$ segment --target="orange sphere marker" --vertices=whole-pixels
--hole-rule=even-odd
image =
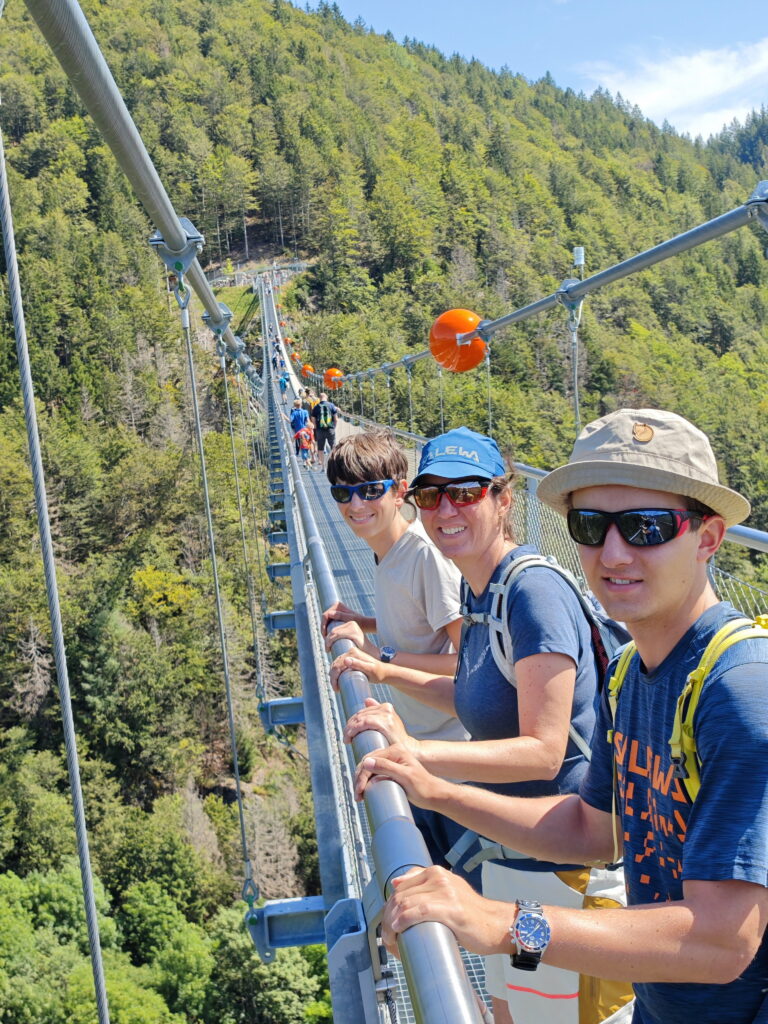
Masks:
[[[314,372],[314,368],[309,364],[304,364],[301,369],[302,376],[307,377]]]
[[[343,377],[343,372],[337,368],[333,367],[325,371],[323,379],[324,381],[324,385],[330,390],[335,390],[341,388],[342,384],[341,377]]]
[[[481,337],[476,336],[459,345],[457,338],[458,334],[467,334],[477,327],[482,320],[477,314],[465,309],[453,309],[445,312],[436,319],[430,328],[429,345],[432,356],[440,366],[452,372],[464,372],[474,368],[486,357],[487,345]]]

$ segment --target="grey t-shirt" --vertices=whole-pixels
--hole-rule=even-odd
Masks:
[[[416,519],[377,565],[375,575],[375,609],[379,642],[395,649],[420,654],[441,654],[451,651],[450,639],[444,627],[460,617],[460,573],[453,563],[444,557],[430,541],[420,521]],[[419,739],[465,740],[469,734],[455,717],[425,704],[390,687],[390,700],[412,736]]]

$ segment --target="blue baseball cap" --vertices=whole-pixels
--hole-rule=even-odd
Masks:
[[[411,486],[418,484],[423,476],[432,475],[449,479],[458,479],[475,476],[479,479],[489,479],[506,474],[507,470],[497,444],[493,439],[464,427],[460,427],[432,439],[424,446],[417,475],[412,482]]]

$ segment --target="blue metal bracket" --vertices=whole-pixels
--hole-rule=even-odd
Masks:
[[[286,629],[295,629],[295,617],[293,609],[286,611],[279,611],[267,612],[264,617],[266,627],[269,633],[273,633],[279,630]]]
[[[284,545],[288,543],[288,536],[286,531],[277,531],[267,535],[267,539],[271,546],[280,545]]]
[[[379,949],[384,956],[383,946],[375,950],[373,964],[368,938],[369,929],[363,907],[359,900],[350,898],[337,901],[325,918],[329,974],[333,977],[332,996],[334,1019],[342,1021],[358,1021],[362,1024],[376,1024],[381,1020],[377,995],[382,993],[384,989],[393,989],[396,984],[390,972],[383,970],[379,958]],[[376,985],[363,984],[361,979],[371,971]]]
[[[362,911],[363,917],[366,922],[366,939],[369,949],[369,955],[375,979],[378,983],[382,976],[382,966],[386,961],[386,953],[383,946],[378,938],[377,931],[382,919],[384,907],[384,903],[377,877],[375,873],[365,887],[363,894],[363,904]]]
[[[305,723],[304,704],[302,697],[280,698],[260,703],[258,710],[264,731],[271,734],[276,727],[284,725],[296,725]]]
[[[270,580],[275,581],[276,579],[290,577],[291,571],[291,564],[288,562],[279,562],[277,563],[269,563],[267,566],[267,573]]]
[[[284,522],[286,519],[286,513],[284,508],[276,508],[268,511],[268,515],[269,521],[273,523],[278,522]]]
[[[334,1019],[366,1024],[378,1024],[380,1017],[377,993],[394,987],[394,982],[377,962],[375,970],[378,985],[364,984],[362,979],[372,973],[365,916],[361,902],[352,898],[338,900],[326,915],[323,897],[316,897],[272,901],[245,914],[245,924],[260,958],[264,964],[273,963],[278,948],[316,944],[327,944],[329,972],[336,981],[332,987]]]
[[[262,963],[268,964],[273,962],[278,948],[325,943],[325,903],[321,896],[270,901],[259,908],[248,911],[245,916],[245,923]]]

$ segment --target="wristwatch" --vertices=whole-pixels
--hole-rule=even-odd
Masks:
[[[385,645],[380,648],[380,660],[384,663],[391,663],[397,652],[393,646]]]
[[[512,966],[521,970],[535,971],[539,965],[541,958],[551,939],[551,928],[544,916],[541,904],[535,900],[516,900],[518,911],[513,924],[510,928],[510,934],[517,951],[511,955]]]

